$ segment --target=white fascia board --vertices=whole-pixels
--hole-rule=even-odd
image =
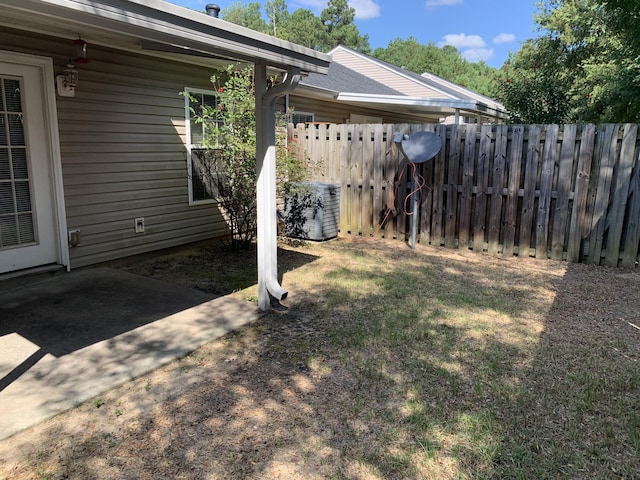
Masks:
[[[506,112],[494,109],[485,104],[468,100],[446,99],[426,99],[422,97],[383,95],[375,95],[356,93],[343,93],[338,94],[337,99],[339,101],[355,103],[384,104],[396,106],[404,106],[416,109],[423,109],[446,112],[457,110],[469,112],[476,114],[481,113],[485,115],[500,118],[507,118]]]
[[[44,16],[58,22],[72,21],[82,24],[88,29],[92,27],[129,35],[145,40],[217,55],[226,55],[255,63],[263,62],[276,67],[297,67],[306,72],[327,74],[330,58],[325,54],[288,42],[197,12],[160,0],[2,0],[5,5],[38,16]]]
[[[320,87],[309,85],[304,84],[304,79],[298,85],[290,94],[295,95],[308,94],[310,97],[315,98],[329,99],[333,100],[337,99],[340,93],[336,91]]]
[[[423,97],[387,95],[373,95],[369,94],[341,92],[336,99],[343,101],[359,102],[387,104],[413,106],[438,107],[446,107],[464,109],[474,109],[477,103],[469,101],[456,99],[427,99]]]

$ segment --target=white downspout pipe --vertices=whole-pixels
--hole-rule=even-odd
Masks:
[[[283,82],[271,88],[268,88],[266,64],[255,64],[254,70],[256,105],[256,152],[257,174],[257,232],[258,298],[259,308],[264,311],[271,307],[271,297],[280,300],[285,299],[288,293],[279,283],[278,278],[277,255],[277,217],[276,194],[276,165],[275,104],[277,99],[295,88],[300,80],[300,71],[296,68],[290,68]]]

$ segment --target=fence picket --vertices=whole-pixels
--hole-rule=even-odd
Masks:
[[[386,137],[387,139],[385,148],[384,165],[385,189],[386,194],[385,215],[383,218],[383,228],[385,238],[392,238],[394,230],[395,188],[396,166],[395,158],[397,157],[396,148],[393,141],[394,133],[394,125],[389,123],[386,127]]]
[[[568,124],[563,126],[563,136],[558,167],[558,177],[555,189],[557,194],[553,216],[553,222],[551,234],[551,258],[555,260],[562,260],[563,258],[567,228],[567,221],[569,210],[570,191],[574,152],[576,148],[576,136],[577,126],[574,124]]]
[[[380,124],[375,124],[373,130],[373,189],[372,234],[375,236],[381,236],[381,230],[379,226],[382,219],[384,199],[384,162],[375,160],[383,158],[384,125]]]
[[[352,124],[349,129],[351,136],[350,144],[349,173],[350,202],[348,214],[350,233],[354,235],[360,235],[359,227],[360,215],[361,210],[360,199],[361,157],[362,153],[360,136],[361,126],[357,124]]]
[[[520,125],[512,127],[512,139],[510,153],[508,163],[508,173],[507,196],[505,200],[505,216],[503,224],[503,254],[515,254],[516,235],[518,212],[517,212],[520,187],[520,183],[521,163],[524,139],[524,127]]]
[[[489,253],[498,253],[499,251],[501,232],[501,223],[503,203],[502,192],[506,162],[508,133],[508,127],[505,125],[498,125],[496,129],[496,135],[492,174],[492,193],[490,203],[490,211],[488,231],[488,247],[487,249]]]
[[[473,224],[473,250],[479,252],[483,251],[485,242],[487,218],[487,207],[490,166],[492,130],[491,125],[483,125],[481,128],[478,155],[476,166],[476,197]]]
[[[432,242],[437,245],[444,245],[444,218],[445,212],[444,208],[446,161],[446,149],[447,127],[444,125],[438,125],[435,130],[442,140],[442,147],[440,151],[433,160],[434,164],[434,169],[432,191],[433,205],[431,226],[432,224]]]
[[[546,258],[549,247],[548,242],[551,211],[551,196],[555,165],[555,160],[559,128],[558,125],[547,125],[546,130],[546,135],[543,153],[542,164],[540,173],[538,206],[536,214],[536,240],[535,244],[536,248],[535,258]]]
[[[610,205],[608,209],[608,216],[607,223],[609,227],[605,257],[603,261],[603,265],[613,266],[617,266],[619,260],[623,229],[623,223],[626,211],[629,187],[629,183],[635,158],[635,145],[638,131],[637,125],[627,124],[624,129],[620,154],[620,160],[615,171],[614,188]]]
[[[349,155],[350,151],[349,134],[349,129],[347,124],[341,124],[338,129],[340,136],[340,147],[339,149],[340,155],[338,159],[330,159],[330,161],[335,161],[339,166],[340,198],[340,206],[339,227],[340,231],[345,233],[349,231],[348,213],[350,206],[349,198],[350,194],[349,187]]]
[[[421,202],[419,207],[420,211],[419,234],[419,242],[425,244],[431,243],[431,223],[433,203],[433,199],[431,185],[433,184],[434,164],[435,159],[430,160],[422,164],[420,172],[424,180],[424,186],[421,193]],[[431,124],[422,125],[424,131],[435,133],[435,125]]]
[[[361,183],[362,187],[361,192],[361,233],[364,237],[372,235],[373,231],[372,202],[372,193],[371,180],[373,173],[373,168],[372,164],[373,158],[373,145],[371,124],[364,124],[362,131],[362,178]]]
[[[458,211],[458,187],[459,181],[458,177],[461,154],[460,148],[462,129],[459,125],[453,125],[451,129],[450,149],[448,158],[449,162],[447,181],[447,193],[445,233],[445,247],[454,247],[456,242],[456,227]]]
[[[624,247],[621,258],[620,266],[625,267],[633,267],[637,265],[637,259],[640,240],[640,164],[638,154],[634,154],[633,159],[635,164],[630,177],[630,183],[628,195],[629,201],[627,208],[628,212],[626,219],[626,223]]]
[[[591,233],[589,241],[589,250],[588,259],[589,263],[600,263],[605,240],[605,236],[607,228],[607,209],[611,187],[616,154],[617,141],[619,125],[613,124],[609,124],[605,126],[604,137],[600,150],[601,153],[597,184],[591,224]]]
[[[567,249],[567,260],[571,262],[579,262],[582,257],[582,243],[585,237],[587,224],[587,214],[586,212],[588,200],[589,188],[591,181],[591,168],[594,155],[596,128],[594,125],[590,124],[584,127],[582,132],[574,190],[573,206],[570,218]]]
[[[519,245],[518,252],[520,256],[530,256],[530,249],[533,244],[533,223],[535,208],[535,201],[537,174],[539,164],[540,152],[540,141],[541,131],[540,127],[536,125],[532,125],[529,130],[524,176],[523,193],[519,239]]]
[[[459,248],[467,248],[472,247],[471,242],[471,236],[472,226],[471,221],[473,194],[473,189],[476,153],[476,133],[477,129],[475,124],[468,124],[465,131],[462,176],[462,187],[460,196],[459,217],[459,227],[458,240]]]

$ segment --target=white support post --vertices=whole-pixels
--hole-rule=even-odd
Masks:
[[[267,72],[265,64],[256,64],[254,69],[256,105],[255,111],[256,119],[257,205],[258,304],[261,310],[268,310],[271,306],[271,297],[281,301],[286,297],[288,292],[280,286],[278,279],[277,254],[277,217],[276,194],[276,169],[275,100],[297,85],[300,77],[299,71],[290,71],[283,83],[269,89],[267,82]]]
[[[271,174],[271,162],[269,150],[269,128],[267,115],[263,100],[265,94],[267,90],[266,65],[256,63],[254,72],[256,101],[255,105],[256,125],[257,199],[257,255],[258,277],[258,298],[259,308],[264,311],[270,308],[270,299],[267,287],[267,280],[272,275],[270,258],[275,255],[277,264],[277,237],[274,243],[270,230],[270,224],[274,222],[269,217],[276,212],[271,207],[270,196],[275,197],[275,191],[271,191],[271,176],[275,177],[275,174]]]

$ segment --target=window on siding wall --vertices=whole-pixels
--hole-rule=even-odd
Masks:
[[[217,92],[186,88],[185,93],[185,116],[187,131],[187,148],[188,152],[187,161],[189,196],[189,204],[196,204],[211,203],[216,201],[217,195],[214,179],[219,175],[218,158],[219,147],[217,143],[217,132],[221,122],[218,118],[209,118],[203,119],[203,107],[217,107]]]
[[[296,125],[300,123],[314,123],[314,114],[307,112],[300,112],[294,111],[289,114],[289,122]]]

